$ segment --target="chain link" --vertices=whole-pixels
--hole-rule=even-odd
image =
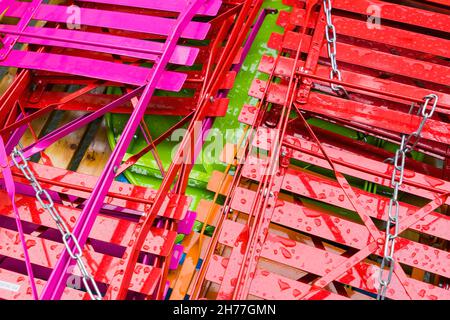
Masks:
[[[323,0],[324,12],[325,12],[327,25],[326,24],[325,34],[327,42],[327,49],[331,64],[330,79],[342,81],[342,76],[338,66],[336,58],[337,56],[337,48],[336,39],[337,41],[336,29],[333,23],[332,18],[332,5],[331,0]],[[348,93],[345,88],[341,85],[331,84],[331,89],[336,93],[343,96],[348,97]]]
[[[396,150],[394,158],[389,160],[393,161],[393,169],[391,181],[391,186],[393,189],[393,195],[389,202],[388,215],[384,248],[383,257],[380,268],[379,279],[379,289],[377,297],[378,300],[384,300],[388,287],[393,277],[395,262],[394,256],[396,240],[398,236],[399,226],[399,211],[400,207],[398,198],[400,189],[403,183],[406,159],[408,153],[414,149],[421,137],[422,131],[426,122],[433,114],[436,108],[438,101],[438,96],[434,94],[425,96],[423,105],[419,109],[418,114],[422,116],[422,120],[417,130],[413,133],[409,135],[402,135],[400,147]],[[428,111],[427,109],[432,101],[432,108]],[[384,270],[386,266],[388,270],[386,277]],[[393,225],[393,232],[390,230]],[[416,140],[412,141],[413,137]]]
[[[85,287],[92,300],[102,300],[102,296],[94,279],[87,269],[82,259],[82,250],[77,239],[70,231],[66,224],[57,211],[55,207],[52,199],[48,192],[42,188],[29,166],[28,161],[23,154],[18,148],[14,148],[12,155],[12,159],[15,165],[23,174],[30,183],[34,190],[36,198],[42,207],[50,214],[61,234],[64,245],[68,252],[71,259],[75,260],[82,275],[82,280]],[[73,251],[69,244],[70,240],[74,245],[74,249]]]

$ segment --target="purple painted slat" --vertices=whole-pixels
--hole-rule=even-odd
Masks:
[[[151,69],[142,67],[85,58],[46,53],[42,53],[13,50],[6,59],[0,62],[0,66],[13,67],[38,70],[70,74],[121,83],[140,86],[146,84],[146,80],[151,72]],[[179,92],[188,76],[186,74],[169,71],[164,71],[157,85],[157,89]]]
[[[161,53],[164,44],[157,42],[104,34],[71,30],[47,28],[28,27],[24,30],[25,36],[21,36],[19,42],[41,45],[45,45],[92,51],[114,54],[154,61],[157,56],[156,52]],[[200,49],[183,46],[177,46],[176,50],[171,58],[170,63],[189,66],[192,66]],[[0,32],[16,32],[15,26],[11,25],[0,25]],[[68,42],[61,41],[66,38]]]
[[[172,19],[152,16],[102,10],[84,8],[80,8],[81,25],[85,25],[137,32],[167,36],[171,33],[176,24],[176,19]],[[67,23],[68,19],[73,13],[67,10],[68,6],[52,5],[41,5],[34,15],[34,19],[62,23]],[[204,40],[209,30],[210,25],[206,23],[196,22],[190,22],[188,26],[183,30],[182,37],[191,39]],[[28,3],[24,2],[15,2],[6,13],[5,16],[12,17],[22,17],[28,8]]]
[[[158,10],[165,11],[178,12],[182,12],[187,9],[188,5],[188,0],[174,0],[166,1],[156,0],[78,0],[78,2],[85,2],[117,5],[124,6]],[[212,0],[202,6],[195,12],[200,15],[215,16],[218,12],[221,6],[222,1],[218,0]]]

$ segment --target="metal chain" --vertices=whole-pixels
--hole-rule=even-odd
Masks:
[[[20,150],[16,146],[12,154],[12,159],[15,165],[23,174],[30,183],[34,190],[36,198],[42,207],[49,212],[61,234],[63,242],[71,258],[76,261],[78,267],[82,275],[82,280],[85,287],[92,300],[102,300],[102,296],[94,279],[87,269],[82,259],[82,250],[77,239],[70,231],[55,208],[54,203],[48,192],[43,189],[28,165],[28,161],[24,156]],[[71,240],[75,247],[75,251],[70,248],[69,241]]]
[[[391,181],[391,187],[394,189],[392,197],[389,202],[388,217],[386,228],[386,233],[383,257],[380,268],[379,279],[379,288],[377,298],[379,300],[384,300],[386,293],[394,272],[395,261],[394,257],[395,245],[399,229],[399,222],[398,224],[400,206],[398,201],[399,191],[403,183],[405,166],[407,154],[414,149],[421,137],[422,131],[426,122],[433,114],[436,108],[438,101],[438,96],[434,94],[430,94],[425,97],[423,106],[420,108],[418,113],[423,117],[418,129],[413,133],[409,135],[402,135],[401,145],[396,151],[393,161],[393,169]],[[388,266],[388,271],[387,276],[384,276],[384,268]],[[431,101],[433,103],[430,111],[426,111]],[[393,233],[391,233],[391,228],[394,224]],[[414,142],[411,141],[415,138]]]
[[[326,17],[326,21],[327,23],[325,33],[326,38],[327,42],[327,49],[331,64],[330,79],[342,81],[342,76],[338,66],[336,58],[337,56],[337,48],[336,39],[337,41],[336,29],[332,21],[332,5],[331,0],[323,0],[324,10]],[[348,97],[348,93],[345,88],[341,85],[331,84],[331,89],[336,93],[343,96]]]

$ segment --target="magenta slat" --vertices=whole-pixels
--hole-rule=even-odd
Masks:
[[[145,15],[84,8],[80,8],[81,25],[85,25],[137,32],[167,36],[172,32],[176,24],[176,19],[172,19]],[[41,5],[34,15],[34,20],[41,20],[62,23],[67,23],[68,18],[73,13],[68,13],[67,6],[51,5]],[[182,37],[192,39],[201,40],[205,39],[210,27],[208,23],[194,22],[190,22],[186,28],[182,31]],[[12,17],[22,17],[30,4],[26,2],[15,2],[6,13],[5,16]]]
[[[154,0],[78,0],[78,2],[85,2],[107,4],[141,8],[175,12],[183,12],[188,6],[188,0],[172,0],[168,1]],[[202,5],[196,13],[200,15],[215,16],[218,12],[221,6],[222,1],[218,0],[209,0],[206,4]]]
[[[41,53],[13,50],[6,59],[0,62],[0,66],[14,67],[55,72],[64,73],[81,76],[127,84],[140,86],[146,84],[146,79],[150,76],[151,69],[142,67],[91,59],[47,53]],[[182,87],[187,75],[182,73],[168,71],[164,71],[158,83],[157,88],[162,90],[179,91]]]
[[[19,42],[32,44],[54,46],[100,52],[132,57],[154,61],[158,53],[162,53],[164,44],[159,42],[149,41],[117,36],[72,30],[46,28],[28,27],[23,31],[31,36],[21,36]],[[177,46],[169,63],[191,66],[194,62],[200,49],[181,46]],[[14,26],[8,25],[0,25],[0,32],[16,31]],[[64,39],[87,42],[87,44],[61,41]],[[101,46],[103,45],[115,46],[122,49],[117,49],[110,47]],[[50,37],[57,38],[57,40],[44,39]]]

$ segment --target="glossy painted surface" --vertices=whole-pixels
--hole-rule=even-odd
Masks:
[[[305,8],[296,8],[293,14],[281,13],[278,22],[286,28],[285,35],[273,33],[268,45],[283,52],[286,56],[262,58],[260,71],[282,78],[268,82],[266,77],[256,77],[248,93],[262,102],[256,106],[247,103],[237,119],[255,127],[255,134],[249,138],[249,153],[237,168],[232,181],[222,193],[226,195],[225,204],[239,220],[225,219],[219,229],[217,244],[225,245],[227,254],[222,256],[215,253],[204,267],[206,273],[204,280],[219,284],[217,299],[241,299],[253,295],[265,299],[308,299],[317,294],[319,299],[337,291],[339,297],[349,297],[349,290],[340,290],[338,283],[357,288],[369,299],[377,293],[379,262],[373,255],[383,256],[384,242],[383,220],[387,221],[393,165],[343,143],[337,146],[334,142],[343,131],[326,143],[320,142],[309,124],[301,119],[306,116],[312,124],[311,115],[326,115],[320,123],[323,128],[334,131],[329,119],[341,119],[351,124],[358,122],[373,128],[409,134],[417,129],[420,118],[408,113],[408,104],[437,89],[441,97],[437,113],[448,113],[448,90],[435,84],[447,84],[448,65],[431,56],[426,58],[403,51],[395,55],[382,51],[379,44],[367,45],[360,41],[338,41],[337,58],[343,65],[343,81],[358,85],[349,87],[350,99],[338,98],[327,88],[328,69],[325,48],[310,40],[319,31],[315,30],[312,36],[301,35],[300,31],[292,29],[290,22],[299,25],[305,22],[298,20],[299,11],[306,20]],[[431,283],[423,277],[423,272],[434,274],[437,279],[447,279],[450,255],[445,245],[439,248],[418,239],[426,239],[414,231],[448,240],[449,236],[447,225],[450,221],[441,206],[449,201],[450,187],[448,180],[406,169],[400,207],[399,237],[395,249],[396,262],[393,280],[386,295],[391,299],[449,299],[448,292],[438,286],[441,280]],[[380,43],[445,56],[449,54],[446,45],[434,47],[418,40],[414,48],[407,40],[420,35],[403,30],[392,30],[392,37],[386,38],[387,29],[371,33],[359,22],[337,14],[334,18],[336,25],[342,25],[338,33]],[[332,3],[338,8],[363,14],[370,4],[379,4],[388,19],[439,29],[448,17],[444,16],[431,27],[424,20],[440,19],[442,15],[379,1],[336,1]],[[436,116],[424,126],[423,143],[437,142],[445,148],[450,144],[448,134],[450,126],[445,116]],[[261,265],[273,267],[276,274],[284,269],[275,269],[279,264],[291,267],[300,274],[310,274],[307,286],[301,289],[279,277],[277,285],[270,281],[274,271],[262,271]],[[322,59],[308,71],[321,78],[308,77],[308,72],[294,72],[297,81],[290,81],[293,67],[304,68],[304,62],[294,57],[297,49],[308,54],[320,53]],[[292,111],[289,118],[282,112],[291,105],[302,117]],[[274,156],[279,157],[279,166],[269,171]],[[280,123],[289,121],[286,132],[279,133]],[[304,97],[303,85],[309,85],[314,89]],[[313,14],[309,24],[314,29],[318,15]],[[270,113],[261,109],[268,104],[271,109]],[[444,43],[448,40],[439,38],[435,43]],[[418,79],[425,81],[423,86],[416,83]],[[268,277],[267,284],[261,275]]]
[[[68,224],[83,248],[89,238],[92,245],[113,256],[100,256],[91,261],[99,265],[94,274],[96,280],[110,284],[116,275],[116,270],[125,258],[124,247],[132,247],[136,237],[137,219],[159,201],[156,214],[172,219],[184,219],[190,200],[182,194],[160,197],[152,190],[144,188],[137,190],[127,184],[118,185],[112,181],[114,177],[112,162],[122,158],[121,153],[129,142],[129,138],[135,130],[155,89],[179,91],[189,75],[165,70],[168,63],[192,65],[198,53],[198,49],[176,45],[180,36],[199,40],[205,37],[209,29],[209,23],[191,22],[193,16],[197,13],[215,16],[222,1],[204,1],[186,4],[179,2],[171,8],[181,12],[179,19],[170,19],[165,17],[121,12],[81,8],[84,25],[120,29],[126,33],[143,32],[169,36],[165,45],[131,38],[124,47],[119,45],[129,38],[107,35],[103,41],[101,35],[97,33],[44,28],[25,28],[29,18],[58,22],[66,22],[66,6],[42,5],[36,10],[30,10],[35,3],[12,3],[7,12],[7,16],[23,16],[23,22],[15,29],[10,26],[4,28],[12,38],[22,36],[20,41],[54,47],[52,52],[13,50],[2,62],[4,66],[14,66],[31,70],[50,71],[74,77],[81,76],[127,85],[146,86],[133,93],[141,95],[139,103],[132,112],[130,123],[126,127],[116,148],[99,181],[96,177],[84,176],[61,169],[36,165],[33,169],[39,172],[39,182],[51,190],[55,200],[85,198],[81,210],[58,205],[58,209],[72,211]],[[161,266],[156,274],[149,268],[137,265],[140,276],[136,279],[136,271],[130,281],[141,286],[135,290],[151,297],[155,292],[165,262],[171,255],[177,233],[163,223],[160,228],[150,229],[142,243],[143,252],[151,255],[151,262]],[[71,263],[66,249],[60,244],[56,247],[50,244],[54,253],[50,267],[51,274],[43,291],[39,290],[43,299],[58,299],[64,292],[66,272]],[[47,148],[58,140],[82,127],[109,110],[133,97],[129,94],[107,104],[107,108],[91,115],[77,119],[44,137],[28,149],[28,156]],[[19,207],[27,221],[53,228],[51,216],[45,215],[34,199],[25,197],[20,199],[24,204]],[[150,68],[132,65],[126,60],[121,63],[116,59],[107,58],[104,53],[147,59],[157,63]],[[96,217],[99,210],[113,212],[119,217],[115,221]],[[29,188],[19,172],[15,171],[15,178],[25,184],[19,184],[21,192],[29,194]],[[6,216],[11,213],[11,207],[6,206],[7,201],[3,201],[2,214]],[[42,110],[47,112],[52,110],[47,104]],[[185,233],[193,223],[188,220]],[[67,54],[63,50],[77,49]],[[116,193],[109,188],[111,181]],[[224,83],[225,87],[231,82],[227,79]],[[91,91],[80,89],[81,94]],[[65,103],[63,98],[55,104]],[[17,90],[26,88],[17,86]],[[95,85],[87,88],[95,89]],[[3,194],[4,200],[9,198]],[[102,197],[107,196],[104,203]]]
[[[52,110],[87,111],[91,113],[69,122],[25,148],[26,157],[40,153],[63,137],[77,131],[110,111],[117,112],[108,116],[110,144],[114,150],[100,179],[45,164],[30,164],[41,185],[50,192],[62,217],[82,241],[86,263],[106,298],[164,298],[170,287],[173,299],[212,297],[219,299],[330,299],[373,298],[377,292],[379,264],[383,251],[393,168],[387,159],[396,150],[399,134],[415,132],[421,118],[407,113],[412,102],[419,103],[426,94],[437,91],[439,98],[435,115],[426,123],[418,149],[407,161],[399,208],[399,236],[395,245],[396,272],[387,292],[388,299],[448,299],[450,220],[444,204],[450,204],[450,127],[447,116],[450,112],[449,65],[442,57],[449,57],[448,40],[441,36],[450,24],[446,14],[375,0],[333,0],[336,11],[334,21],[338,30],[338,61],[342,70],[343,84],[350,93],[350,100],[335,96],[329,88],[329,63],[323,39],[324,17],[297,0],[265,1],[263,6],[291,10],[267,16],[237,76],[232,70],[244,53],[238,51],[247,35],[225,18],[217,25],[190,20],[194,15],[215,16],[222,2],[213,0],[185,12],[189,1],[82,0],[91,7],[82,9],[89,32],[26,26],[11,33],[12,26],[0,27],[11,32],[8,37],[48,48],[31,51],[15,48],[0,64],[23,67],[34,71],[24,70],[1,100],[0,113],[7,128],[0,131],[5,136],[16,130],[6,149],[15,145],[31,117],[15,118],[20,111],[7,109],[18,101],[25,107],[46,113]],[[38,271],[37,290],[46,299],[88,298],[82,291],[64,288],[67,275],[80,275],[77,270],[64,273],[71,265],[51,217],[40,207],[22,173],[14,168],[13,174],[19,194],[15,202],[24,224],[24,232],[14,230],[12,207],[7,194],[0,190],[0,254],[10,257],[13,263],[0,266],[0,278],[14,290],[0,290],[0,298],[31,299],[30,278],[19,268],[24,259],[20,237],[24,234],[33,267]],[[187,128],[192,119],[200,119],[207,139],[209,127],[222,133],[229,129],[241,130],[230,134],[226,147],[234,152],[226,159],[217,154],[217,163],[204,163],[201,151],[190,175],[176,177],[192,168],[173,163],[173,149],[180,141],[165,141],[174,125]],[[378,30],[370,31],[353,13],[366,14],[369,5],[379,5],[387,22]],[[33,17],[58,22],[64,6],[41,5]],[[159,44],[160,36],[169,35],[177,20],[169,18],[178,12],[188,16],[164,46]],[[208,79],[208,56],[215,62],[223,51],[231,53],[217,63],[216,82]],[[31,3],[15,2],[6,16],[30,17],[23,11]],[[230,29],[232,44],[215,48],[209,41],[217,37],[219,44]],[[94,29],[98,26],[109,28],[124,27],[102,38]],[[77,91],[57,92],[49,88],[79,85]],[[250,130],[245,151],[234,145]],[[192,145],[208,149],[215,141],[195,140]],[[171,11],[151,18],[143,8]],[[240,19],[258,12],[246,4]],[[134,185],[117,181],[122,170]],[[306,24],[312,29],[310,35],[302,35],[299,27]],[[181,35],[195,40],[208,39],[202,42],[176,39]],[[159,35],[149,42],[142,33]],[[133,93],[126,85],[144,86]],[[107,3],[118,11],[104,9]],[[305,1],[311,6],[321,1]],[[211,101],[212,92],[220,98]],[[279,164],[271,171],[268,164]],[[221,116],[212,123],[210,117]]]

